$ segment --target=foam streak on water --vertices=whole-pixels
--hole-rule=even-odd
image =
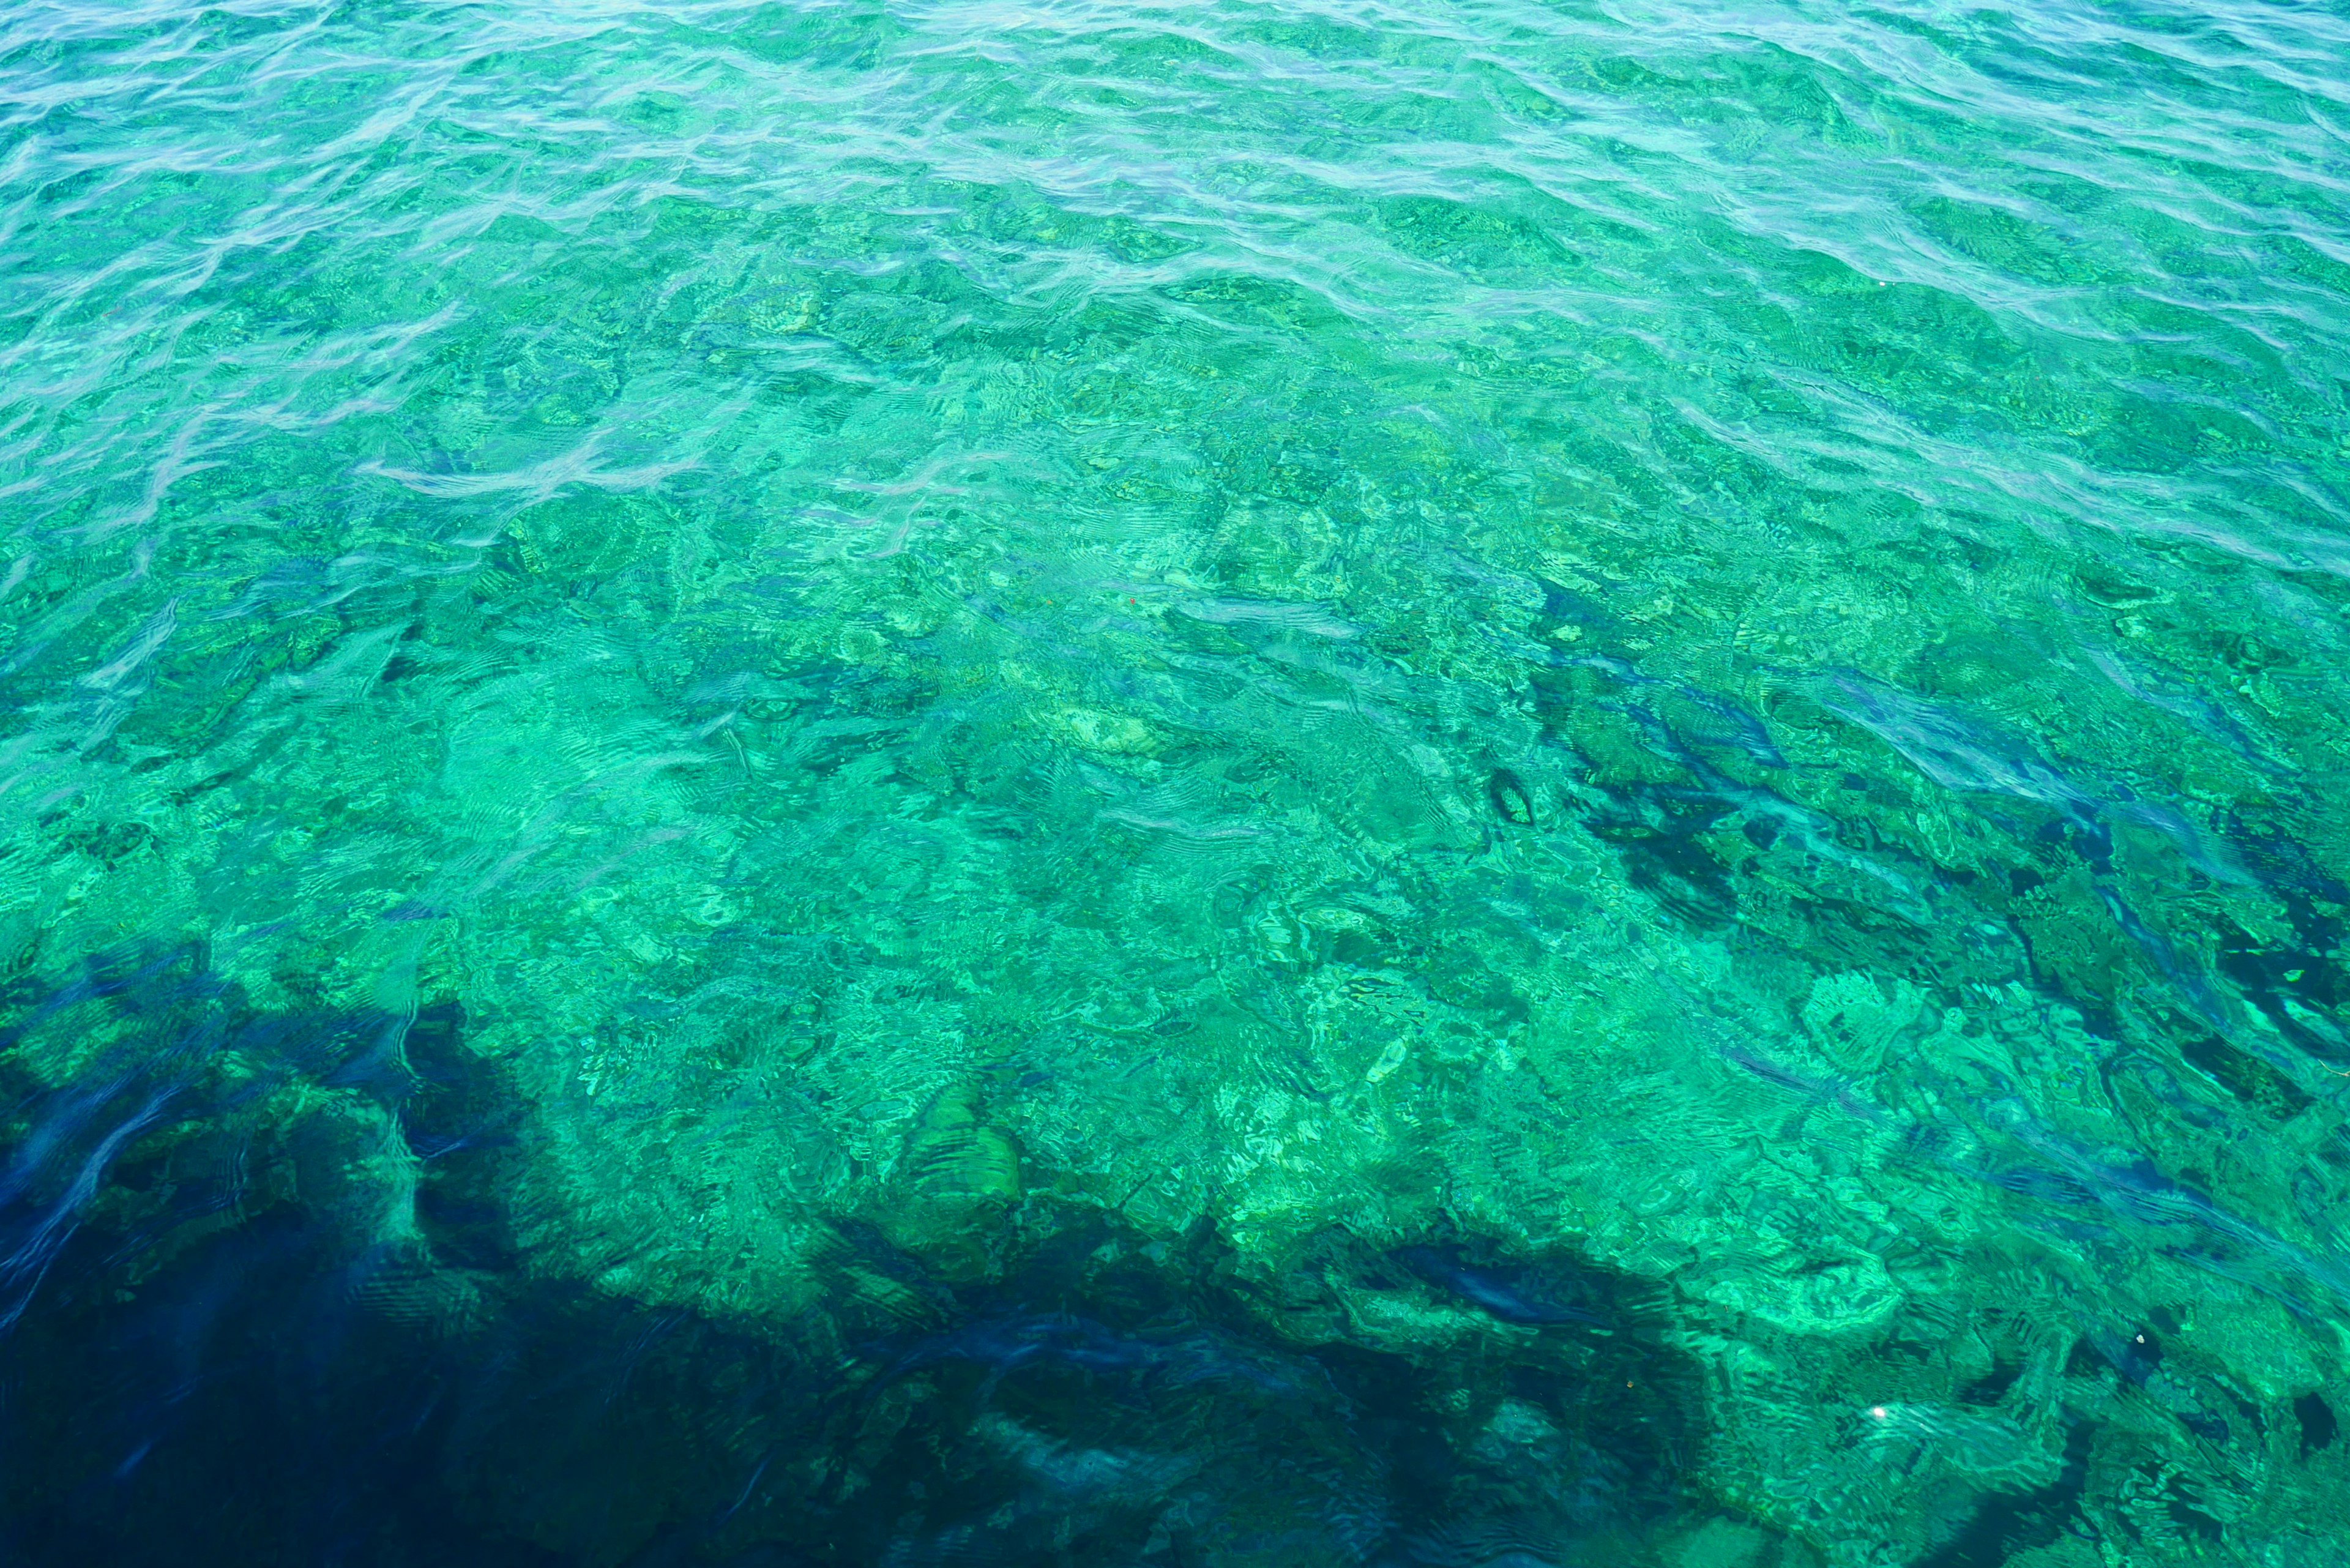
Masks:
[[[1377,1564],[2348,1563],[2350,1232],[2350,22],[2337,4],[19,4],[0,5],[0,1552],[34,1562]]]

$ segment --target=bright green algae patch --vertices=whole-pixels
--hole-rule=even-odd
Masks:
[[[1170,1275],[1212,1272],[1247,1332],[1286,1355],[1382,1355],[1461,1386],[1445,1442],[1542,1469],[1557,1427],[1489,1370],[1586,1332],[1492,1293],[1515,1265],[1605,1279],[1614,1332],[1686,1369],[1677,1512],[1509,1547],[1558,1561],[2338,1564],[2350,1500],[2344,1352],[2350,968],[2350,27],[2317,10],[1199,7],[131,12],[27,8],[7,19],[0,492],[8,495],[0,869],[17,1098],[42,1106],[192,1037],[138,999],[165,973],[205,976],[191,1016],[382,1018],[386,1060],[498,1085],[494,1248],[384,1076],[226,1048],[200,1065],[206,1114],[160,1109],[124,1147],[175,1171],[247,1147],[252,1193],[328,1215],[391,1272],[369,1300],[463,1342],[525,1283],[550,1282],[837,1353],[947,1327],[1079,1234]],[[623,1563],[655,1527],[585,1542],[512,1500],[474,1505],[546,1550]],[[132,1228],[164,1211],[147,1187],[32,1189]],[[1337,1549],[1267,1525],[1210,1557],[1305,1563]],[[218,1216],[156,1228],[155,1260],[205,1243]],[[803,1505],[781,1469],[735,1530]],[[1436,1561],[1367,1532],[1353,1561]]]

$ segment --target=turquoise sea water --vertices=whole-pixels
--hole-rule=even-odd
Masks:
[[[962,1565],[1794,1568],[2350,1563],[2350,16],[2338,5],[1629,3],[182,5],[5,2],[0,57],[0,1557],[29,1563]]]

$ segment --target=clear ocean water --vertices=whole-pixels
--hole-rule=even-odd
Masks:
[[[1178,4],[4,0],[0,50],[0,1561],[19,1564],[569,1568],[1993,1568],[2350,1563],[2350,10],[2256,0],[1197,0]]]

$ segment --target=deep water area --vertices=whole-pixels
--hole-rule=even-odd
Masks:
[[[2350,9],[2238,0],[999,0],[0,1],[0,1565],[51,1568],[2350,1568]]]

